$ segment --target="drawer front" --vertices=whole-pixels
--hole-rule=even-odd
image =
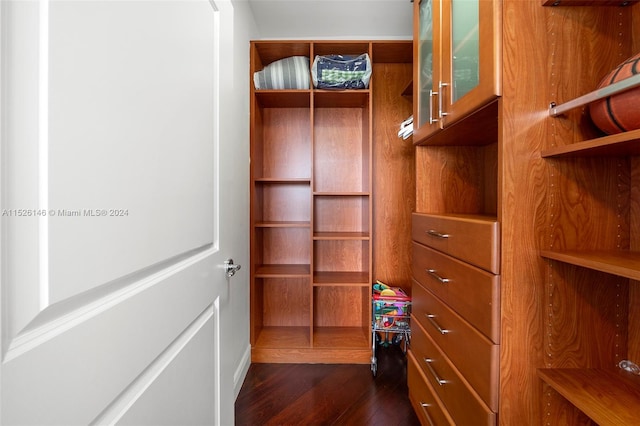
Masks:
[[[432,339],[441,349],[480,396],[493,411],[498,411],[499,347],[450,309],[435,296],[417,283],[412,288],[413,318],[411,322],[419,322]]]
[[[495,274],[500,274],[500,244],[499,225],[497,221],[476,217],[431,215],[414,213],[412,221],[412,238],[416,241],[479,267]]]
[[[499,276],[475,267],[420,244],[413,242],[413,262],[412,260],[413,275],[422,285],[440,298],[461,316],[482,332],[495,343],[499,343],[500,331],[500,297]]]
[[[407,383],[409,390],[409,398],[414,409],[422,424],[435,426],[446,425],[456,425],[446,411],[442,403],[435,394],[419,366],[417,361],[410,351],[407,354]]]
[[[413,320],[411,324],[412,332],[411,350],[420,369],[423,373],[431,387],[444,405],[448,413],[457,425],[496,425],[496,415],[471,388],[467,386],[452,364],[428,335],[419,322]]]

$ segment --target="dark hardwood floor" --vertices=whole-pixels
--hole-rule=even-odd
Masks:
[[[378,372],[374,379],[369,364],[252,364],[236,401],[235,407],[236,425],[355,425],[408,426],[420,424],[409,402],[406,381],[406,357],[398,346],[378,347],[376,353],[378,360]]]

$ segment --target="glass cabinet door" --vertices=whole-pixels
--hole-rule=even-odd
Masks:
[[[500,95],[501,39],[501,0],[415,0],[414,8],[414,143],[419,144],[434,133],[473,113]]]
[[[440,93],[443,104],[441,125],[444,127],[473,112],[500,95],[500,53],[501,43],[498,23],[501,19],[501,0],[436,0],[442,2],[442,81]]]
[[[451,4],[451,87],[451,101],[454,103],[479,85],[479,61],[480,57],[479,44],[479,0],[453,0]]]
[[[414,5],[414,50],[417,62],[414,73],[414,83],[417,87],[414,114],[414,140],[422,139],[438,130],[439,126],[437,96],[440,66],[440,5],[439,0],[415,0]]]

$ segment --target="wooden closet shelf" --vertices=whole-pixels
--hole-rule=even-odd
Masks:
[[[310,178],[296,178],[274,177],[263,177],[261,178],[255,178],[255,183],[276,184],[283,184],[292,183],[309,184],[311,180]]]
[[[288,277],[310,276],[310,264],[264,264],[256,266],[255,276],[259,278]]]
[[[617,156],[640,155],[640,129],[631,131],[571,144],[546,150],[541,152],[541,157],[546,158],[576,157],[583,156]]]
[[[600,425],[607,426],[637,425],[640,411],[640,376],[636,376],[623,370],[616,371],[599,369],[538,369],[539,377],[575,406]]]
[[[413,140],[414,145],[421,146],[482,146],[491,144],[497,142],[498,138],[498,122],[499,100],[495,100],[476,110],[466,117],[423,139]]]
[[[320,348],[350,348],[357,349],[359,348],[369,350],[368,330],[360,327],[314,327],[313,346]]]
[[[326,285],[345,285],[349,286],[356,285],[370,286],[369,275],[366,271],[359,272],[339,271],[314,271],[313,283],[315,286]]]
[[[308,348],[311,346],[310,333],[310,328],[307,326],[271,326],[262,328],[254,346],[260,348],[270,348],[274,349],[281,348]]]
[[[310,221],[264,221],[262,222],[258,222],[255,224],[256,228],[310,228]]]
[[[543,0],[543,6],[629,6],[633,4],[638,2],[640,0]]]
[[[331,196],[337,196],[352,197],[371,196],[370,192],[314,192],[313,195],[316,196],[320,197],[324,196],[328,197]]]
[[[314,107],[319,108],[361,108],[368,106],[370,93],[368,89],[354,90],[339,90],[341,91],[331,90],[316,89],[312,92],[314,93]]]
[[[634,251],[608,250],[610,251],[600,250],[589,251],[569,250],[556,251],[552,250],[541,250],[541,256],[547,258],[591,269],[636,280],[640,280],[640,252]]]
[[[262,107],[269,108],[309,108],[311,104],[310,89],[308,90],[255,90],[255,99]]]
[[[313,240],[369,240],[370,236],[369,232],[315,232],[313,236]]]

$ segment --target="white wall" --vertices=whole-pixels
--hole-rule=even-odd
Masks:
[[[292,39],[307,40],[340,39],[344,40],[359,39],[394,39],[408,40],[412,39],[412,14],[413,4],[411,0],[246,0],[252,8],[261,39]]]
[[[229,152],[221,152],[221,185],[230,185],[229,179],[238,173],[225,172],[224,168],[227,163],[223,160],[229,156],[246,159],[242,176],[245,181],[240,187],[244,188],[244,193],[233,196],[244,200],[244,205],[236,212],[243,217],[240,222],[248,225],[243,229],[227,229],[222,223],[220,233],[233,232],[232,238],[224,238],[237,244],[238,248],[231,248],[231,252],[242,253],[243,262],[241,272],[231,282],[229,309],[233,311],[226,316],[232,320],[223,326],[221,338],[222,351],[230,351],[234,355],[228,358],[237,363],[231,366],[222,366],[223,370],[227,367],[234,373],[234,399],[238,395],[250,363],[249,323],[250,319],[249,302],[249,190],[249,119],[250,115],[249,102],[249,54],[250,40],[256,37],[254,19],[246,0],[219,0],[215,2],[221,9],[229,7],[233,20],[222,19],[221,26],[220,55],[222,59],[220,70],[220,140],[233,140],[231,144],[223,145],[236,147]]]

